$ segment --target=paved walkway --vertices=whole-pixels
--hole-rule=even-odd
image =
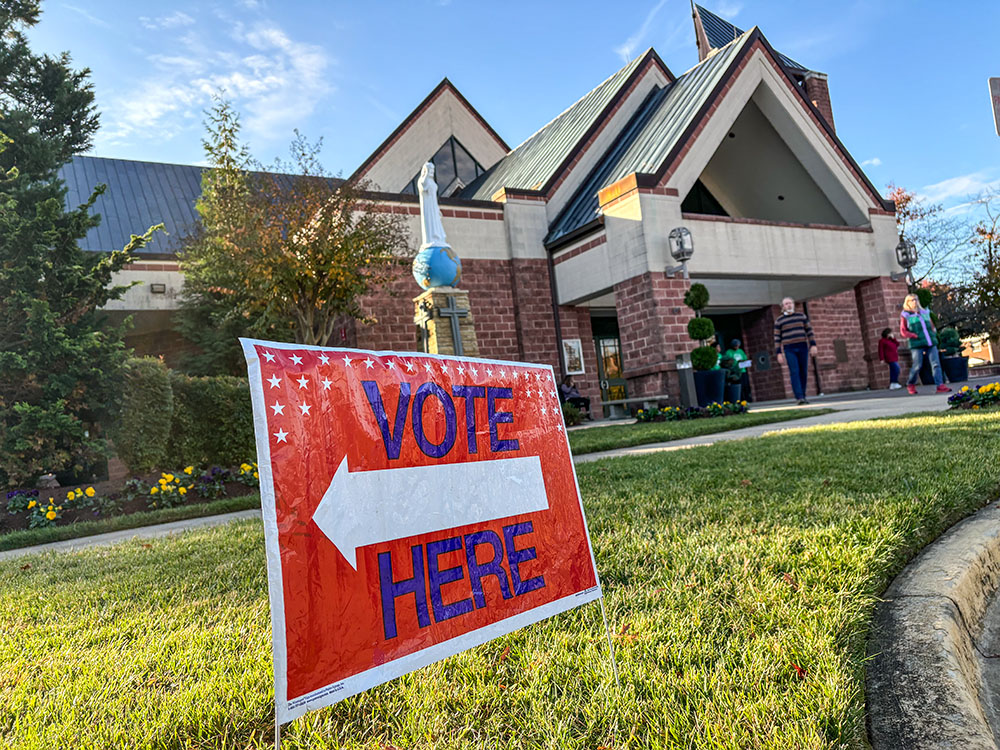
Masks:
[[[828,414],[661,443],[649,444],[573,457],[576,464],[612,457],[638,455],[676,450],[812,426],[895,416],[913,412],[946,410],[948,394],[935,394],[932,387],[921,386],[921,396],[911,396],[903,389],[896,391],[862,392],[815,397],[811,400],[811,407],[820,406],[839,410]],[[0,552],[0,562],[30,554],[51,551],[65,551],[137,538],[153,538],[182,532],[190,529],[217,525],[240,519],[259,517],[260,510],[246,510],[222,515],[198,518],[158,525],[120,531]],[[780,409],[809,409],[810,406],[797,406],[793,401],[755,402],[753,412],[759,412]],[[610,424],[625,426],[633,421],[597,422],[573,429],[583,429]],[[970,388],[992,380],[969,381]]]

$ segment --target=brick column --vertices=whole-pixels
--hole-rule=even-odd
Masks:
[[[574,376],[574,381],[582,397],[591,398],[591,415],[601,414],[601,394],[598,376],[597,357],[591,323],[591,314],[588,307],[561,306],[560,311],[561,330],[563,339],[580,339],[582,344],[585,374]],[[557,379],[560,371],[557,366],[556,371]]]
[[[864,346],[869,387],[876,389],[886,388],[888,379],[887,368],[878,358],[878,343],[883,329],[890,328],[898,338],[899,314],[907,290],[903,282],[893,282],[887,275],[860,282],[855,286],[855,297]],[[904,370],[899,377],[903,383],[907,374]],[[905,367],[904,357],[900,356],[900,367]],[[899,354],[904,354],[902,346]]]
[[[624,372],[627,381],[629,397],[669,393],[674,404],[679,402],[679,386],[676,368],[676,358],[680,353],[689,351],[697,345],[688,338],[686,326],[693,314],[682,302],[690,283],[682,278],[667,277],[663,272],[646,272],[614,286]]]
[[[560,370],[558,358],[559,354],[556,339],[551,286],[547,259],[538,259],[515,258],[510,261],[510,286],[513,296],[513,310],[516,327],[520,361],[552,365],[558,375]]]
[[[809,316],[817,344],[817,363],[823,391],[827,393],[862,390],[869,385],[869,379],[866,355],[854,289],[843,292],[809,300],[808,304]],[[809,394],[815,394],[813,379],[811,376]]]

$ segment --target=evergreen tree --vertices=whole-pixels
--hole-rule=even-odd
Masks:
[[[125,289],[109,287],[113,273],[134,258],[131,253],[150,237],[134,237],[125,249],[107,254],[82,252],[77,243],[99,220],[88,212],[104,186],[97,189],[86,204],[66,211],[65,188],[56,173],[69,158],[88,149],[99,124],[88,70],[73,71],[67,54],[56,57],[31,53],[24,31],[38,22],[40,10],[38,0],[0,0],[0,149],[0,169],[4,174],[0,197],[0,487],[29,483],[45,471],[80,470],[104,453],[101,426],[113,412],[125,356],[121,330],[106,327],[97,309]]]

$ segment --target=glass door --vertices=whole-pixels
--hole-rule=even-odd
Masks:
[[[627,398],[626,381],[623,377],[620,348],[620,339],[616,336],[596,336],[595,342],[598,370],[602,401],[606,402]],[[608,408],[604,407],[604,413],[608,417]]]

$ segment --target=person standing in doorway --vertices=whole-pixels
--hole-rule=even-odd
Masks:
[[[787,297],[782,300],[782,313],[774,322],[774,338],[777,361],[781,364],[787,364],[794,395],[800,405],[809,403],[806,398],[809,358],[817,356],[817,348],[813,331],[809,319],[804,313],[796,312],[794,299]]]
[[[901,389],[901,385],[898,381],[900,372],[900,368],[898,362],[898,342],[891,336],[891,329],[887,328],[882,331],[878,349],[879,359],[887,364],[889,369],[889,390]]]
[[[907,340],[912,354],[912,361],[907,386],[908,392],[912,395],[917,395],[916,383],[925,357],[930,361],[937,392],[951,392],[951,388],[943,384],[943,375],[937,346],[938,338],[929,310],[921,307],[917,295],[910,294],[905,297],[900,320],[900,335]]]

